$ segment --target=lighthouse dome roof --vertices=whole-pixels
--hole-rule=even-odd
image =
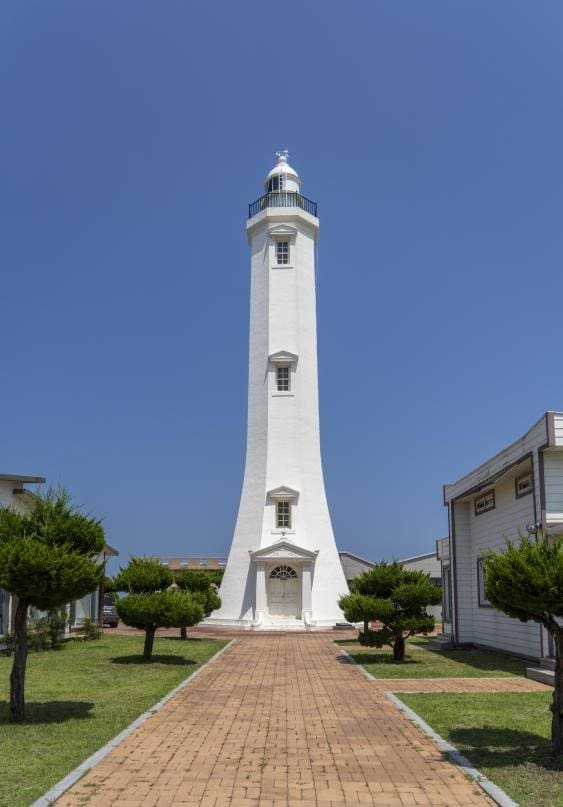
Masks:
[[[276,153],[277,159],[277,163],[269,172],[265,180],[265,187],[267,192],[286,191],[294,191],[299,192],[301,183],[299,176],[295,170],[288,164],[288,150],[283,150]]]

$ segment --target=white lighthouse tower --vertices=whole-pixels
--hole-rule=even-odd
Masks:
[[[334,539],[324,486],[320,448],[316,327],[315,250],[319,229],[316,204],[300,194],[301,179],[287,161],[287,152],[278,152],[278,162],[265,179],[265,195],[250,205],[247,232],[251,255],[251,293],[247,448],[244,480],[237,522],[220,593],[222,605],[206,623],[258,629],[323,627],[344,620],[337,599],[348,590]]]

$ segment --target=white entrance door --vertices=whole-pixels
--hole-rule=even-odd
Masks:
[[[300,593],[299,589],[300,581],[294,569],[284,565],[273,568],[268,579],[268,585],[267,594],[269,615],[273,617],[285,617],[298,618],[300,615]]]

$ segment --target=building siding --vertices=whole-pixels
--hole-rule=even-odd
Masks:
[[[471,553],[469,506],[469,502],[458,502],[455,506],[455,551],[456,573],[455,585],[457,606],[457,624],[456,639],[460,642],[474,642],[472,596]]]
[[[546,508],[546,516],[548,522],[558,522],[563,521],[563,452],[559,448],[554,450],[545,450],[544,455],[545,504]]]
[[[478,561],[489,549],[502,550],[505,538],[517,540],[520,534],[526,534],[526,525],[541,521],[546,510],[550,521],[563,521],[563,453],[554,448],[559,438],[563,446],[563,416],[559,413],[545,413],[524,436],[456,482],[444,486],[444,500],[451,510],[450,523],[455,525],[454,555],[455,571],[453,578],[455,619],[457,626],[455,633],[457,642],[477,644],[537,659],[542,655],[539,625],[533,622],[524,623],[506,616],[490,606],[478,604]],[[518,498],[515,493],[515,478],[529,469],[533,471],[533,493]],[[474,499],[491,488],[495,490],[495,508],[475,516]]]
[[[517,540],[520,534],[526,534],[526,524],[534,521],[533,496],[529,495],[519,498],[515,496],[514,479],[511,478],[495,486],[495,508],[488,512],[475,516],[473,504],[469,505],[470,547],[470,558],[468,568],[470,579],[470,605],[472,612],[472,637],[470,641],[514,653],[536,657],[540,657],[540,634],[538,625],[533,622],[524,623],[503,614],[490,606],[480,606],[478,600],[478,577],[477,573],[478,559],[484,556],[489,549],[502,550],[506,539]]]
[[[559,413],[553,413],[554,436],[555,446],[563,446],[563,414]]]

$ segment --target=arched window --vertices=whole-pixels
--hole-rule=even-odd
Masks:
[[[276,567],[272,570],[270,574],[270,578],[286,579],[297,578],[297,574],[293,568],[286,565],[281,565]]]

